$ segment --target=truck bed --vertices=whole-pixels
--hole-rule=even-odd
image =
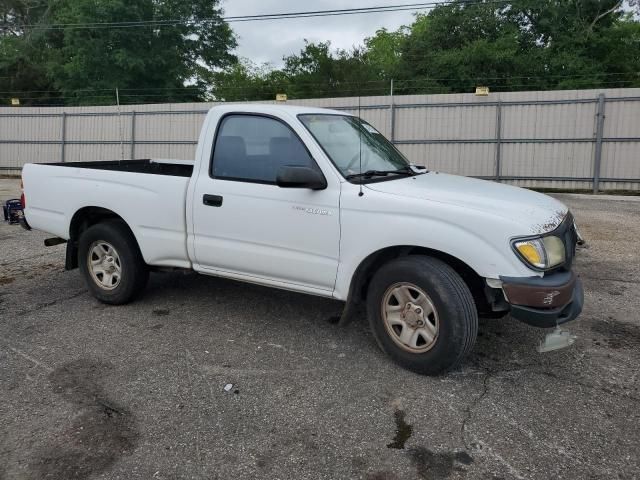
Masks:
[[[51,233],[64,239],[69,239],[74,216],[83,209],[92,208],[106,209],[121,217],[131,229],[138,242],[145,261],[150,265],[188,268],[192,265],[187,254],[186,196],[193,169],[193,161],[148,159],[138,160],[26,164],[23,170],[23,179],[26,202],[25,216],[31,227]]]
[[[186,177],[191,177],[193,170],[193,161],[174,160],[141,159],[139,160],[125,160],[103,161],[79,162],[55,163],[47,163],[46,165],[77,168],[81,168],[125,172]]]

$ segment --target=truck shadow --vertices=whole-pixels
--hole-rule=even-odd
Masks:
[[[366,312],[360,310],[351,323],[341,326],[337,324],[344,304],[339,301],[239,282],[231,280],[194,274],[171,273],[154,275],[144,298],[153,304],[151,315],[154,320],[148,329],[160,329],[175,321],[181,307],[200,302],[213,312],[220,309],[243,317],[241,321],[251,324],[268,320],[275,323],[274,327],[286,330],[299,327],[300,322],[306,322],[321,330],[326,340],[341,343],[347,342],[352,346],[357,346],[363,355],[382,355],[370,333]],[[539,363],[541,358],[536,348],[546,331],[527,326],[507,316],[501,319],[480,318],[478,336],[475,346],[462,367],[475,367],[494,370],[510,370],[526,365]],[[178,321],[191,323],[200,321],[192,316]]]

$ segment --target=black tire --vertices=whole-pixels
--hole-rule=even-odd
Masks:
[[[143,259],[136,241],[130,230],[123,221],[115,219],[105,221],[94,225],[83,231],[79,239],[78,250],[78,263],[90,293],[101,302],[114,305],[126,304],[136,298],[142,291],[146,285],[149,275],[149,270]],[[121,269],[119,282],[112,290],[101,287],[93,277],[88,265],[91,246],[100,241],[106,242],[114,247],[117,252]]]
[[[373,277],[369,285],[367,297],[367,307],[369,320],[372,332],[380,348],[396,362],[405,368],[421,374],[436,375],[457,367],[472,348],[477,337],[478,321],[477,311],[471,292],[460,276],[447,264],[435,258],[418,255],[398,258],[382,266]],[[391,287],[402,282],[409,283],[418,287],[429,296],[439,318],[435,343],[425,352],[417,353],[401,348],[392,337],[386,326],[382,311],[384,307],[385,295]]]

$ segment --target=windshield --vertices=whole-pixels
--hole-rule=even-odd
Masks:
[[[345,178],[351,179],[355,177],[368,178],[391,175],[388,179],[396,176],[392,174],[406,174],[409,169],[409,163],[406,159],[383,135],[370,125],[358,118],[345,115],[321,114],[306,114],[298,116]]]

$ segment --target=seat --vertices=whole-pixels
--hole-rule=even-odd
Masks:
[[[220,136],[217,141],[215,147],[213,167],[213,172],[215,176],[225,177],[246,178],[250,172],[248,172],[246,144],[243,138],[239,136]]]

